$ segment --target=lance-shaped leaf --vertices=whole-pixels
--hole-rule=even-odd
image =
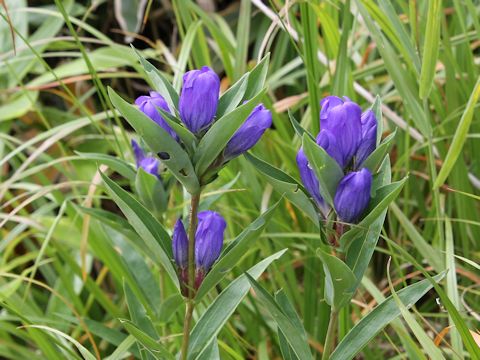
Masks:
[[[279,202],[277,202],[247,227],[236,237],[234,241],[230,242],[227,248],[222,253],[218,261],[216,262],[203,281],[196,295],[196,302],[200,301],[204,295],[218,283],[237,264],[253,245],[253,242],[256,241],[270,220],[275,210],[278,206]]]
[[[141,200],[145,206],[156,214],[159,214],[167,210],[168,195],[165,190],[161,181],[155,176],[151,174],[146,172],[141,168],[139,168],[135,180],[135,187],[138,195]]]
[[[329,360],[351,360],[360,352],[362,348],[370,342],[376,334],[401,314],[400,310],[397,306],[394,299],[390,296],[364,317],[351,329],[338,345]],[[404,303],[409,305],[408,308],[412,306],[432,288],[432,284],[430,280],[426,279],[409,286],[397,292],[399,299]],[[444,277],[445,273],[441,273],[432,278],[438,282]]]
[[[307,134],[303,134],[303,147],[305,154],[309,161],[309,163],[316,175],[320,185],[320,193],[325,201],[333,207],[333,201],[338,184],[344,175],[343,171],[336,161],[328,155],[324,149],[317,145],[315,141]]]
[[[130,321],[125,319],[121,319],[120,321],[127,331],[141,344],[143,349],[148,349],[150,354],[159,354],[154,359],[162,359],[173,360],[174,356],[168,352],[166,348],[156,340],[146,333],[137,327],[134,323]]]
[[[90,153],[74,152],[82,158],[90,160],[97,161],[98,163],[108,165],[108,167],[117,172],[132,182],[136,177],[134,167],[129,164],[123,160],[113,156],[99,153]]]
[[[246,153],[245,156],[248,161],[258,169],[261,173],[265,175],[267,179],[276,191],[283,195],[296,206],[301,210],[305,212],[314,223],[319,227],[319,216],[312,203],[309,199],[305,190],[302,185],[289,175],[251,154]]]
[[[356,277],[356,283],[354,289],[357,289],[367,268],[373,254],[381,232],[386,215],[388,209],[385,209],[373,223],[365,230],[361,231],[357,238],[354,239],[346,251],[346,257],[345,261]],[[389,157],[387,156],[381,166],[376,179],[379,183],[378,187],[385,186],[391,182],[391,169]]]
[[[150,251],[149,256],[158,264],[162,264],[168,274],[174,283],[178,286],[178,281],[176,273],[171,261],[173,257],[171,246],[171,238],[163,227],[148,210],[127,192],[101,172],[102,178],[109,194],[127,218],[129,222],[143,240]]]
[[[354,294],[354,288],[356,281],[355,276],[349,267],[340,259],[325,252],[321,249],[317,249],[317,254],[320,258],[323,264],[323,268],[325,273],[325,298],[327,303],[336,310],[340,309],[348,303]]]
[[[305,332],[299,331],[293,320],[288,317],[274,299],[257,281],[247,274],[246,273],[248,279],[254,290],[257,297],[271,315],[282,332],[291,348],[299,359],[306,359],[304,360],[313,359],[308,345],[308,341]]]
[[[244,96],[244,100],[248,100],[252,98],[264,88],[267,74],[268,73],[268,69],[270,57],[270,53],[267,53],[262,59],[250,72],[248,80],[248,85]]]
[[[207,350],[211,342],[215,340],[217,335],[251,287],[246,275],[241,275],[230,284],[214,301],[203,314],[196,324],[191,333],[189,346],[188,357],[189,360],[197,359],[201,356],[203,352]],[[284,249],[263,260],[248,270],[248,274],[253,278],[258,278],[268,266],[272,262],[280,257],[285,253],[286,249]]]
[[[197,193],[199,189],[199,183],[193,167],[187,154],[182,148],[163,128],[159,126],[141,111],[121,98],[113,89],[109,88],[109,95],[113,105],[117,108],[122,115],[144,140],[151,150],[159,156],[162,161],[179,181],[185,186],[190,193]]]
[[[240,103],[244,96],[248,83],[249,73],[246,73],[221,96],[219,100],[216,117],[219,118],[235,109]]]
[[[170,110],[174,111],[178,105],[179,98],[178,94],[169,81],[162,75],[160,71],[141,55],[142,54],[132,46],[140,62],[148,76],[153,89],[159,93],[165,100],[169,106]]]

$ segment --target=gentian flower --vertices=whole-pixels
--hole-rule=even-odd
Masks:
[[[197,272],[199,271],[204,273],[208,272],[213,264],[219,257],[223,246],[224,234],[226,223],[223,217],[219,214],[213,211],[203,211],[198,214],[198,224],[195,237],[195,260]]]
[[[370,194],[372,183],[372,175],[368,169],[364,168],[359,171],[350,173],[341,179],[337,187],[334,202],[335,209],[340,220],[350,223],[356,222],[368,206],[370,199]]]
[[[167,103],[163,97],[158,93],[154,91],[150,91],[150,96],[141,96],[136,99],[135,103],[143,113],[149,117],[155,122],[159,125],[177,141],[180,140],[178,136],[175,132],[165,120],[157,109],[157,107],[162,109],[167,112],[170,112]]]
[[[361,117],[362,131],[362,139],[357,151],[355,160],[357,168],[361,166],[364,161],[376,148],[377,132],[377,121],[373,111],[372,110],[368,110],[363,113]]]
[[[181,119],[188,129],[193,133],[198,134],[208,128],[212,123],[216,114],[219,97],[220,80],[216,73],[208,66],[204,66],[199,70],[193,70],[184,74],[183,79],[183,85],[179,100],[179,110]]]
[[[323,214],[325,215],[328,213],[329,209],[328,205],[325,202],[320,193],[320,187],[319,182],[317,178],[313,169],[311,168],[307,158],[302,148],[297,152],[296,160],[299,171],[301,180],[306,189],[313,199]]]
[[[147,156],[136,141],[132,139],[131,141],[131,145],[134,151],[137,169],[142,168],[146,172],[158,177],[159,177],[158,170],[159,172],[159,160],[151,156]]]
[[[342,155],[342,161],[338,164],[343,168],[349,165],[353,157],[356,153],[362,139],[361,108],[355,103],[344,97],[344,100],[334,96],[328,96],[321,101],[322,108],[320,115],[321,129],[330,131],[337,142],[338,148]]]
[[[188,266],[188,238],[182,220],[178,219],[174,227],[172,245],[174,258],[175,262],[180,269],[186,269]]]
[[[271,112],[262,104],[257,105],[251,113],[229,141],[226,146],[224,153],[224,158],[227,160],[231,159],[247,151],[255,145],[264,133],[272,124],[272,117]]]
[[[344,162],[343,154],[334,135],[326,129],[321,130],[316,139],[316,143],[326,151],[329,156],[336,160],[340,167],[344,168],[347,165]]]
[[[226,223],[223,217],[219,214],[212,211],[203,211],[198,213],[198,224],[195,236],[195,287],[197,290],[205,276],[220,255],[223,246],[224,234]],[[174,227],[172,245],[174,259],[177,266],[182,288],[182,292],[185,296],[188,293],[186,285],[188,284],[188,248],[189,242],[187,234],[182,222],[179,218]]]

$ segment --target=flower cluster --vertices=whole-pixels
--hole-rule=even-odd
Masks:
[[[328,155],[335,160],[344,172],[344,176],[340,181],[337,187],[334,198],[334,209],[340,221],[351,223],[357,222],[369,204],[372,181],[372,174],[367,168],[363,167],[363,163],[376,148],[377,134],[377,121],[373,112],[369,109],[362,114],[360,106],[346,97],[342,99],[335,96],[329,96],[321,101],[320,131],[316,138],[316,143],[325,150]],[[302,148],[298,152],[296,157],[301,179],[305,187],[312,197],[322,214],[326,217],[330,211],[330,207],[321,196],[320,184]]]
[[[198,289],[205,276],[211,268],[220,255],[222,249],[226,224],[224,218],[219,214],[213,211],[203,211],[198,214],[198,224],[195,235],[195,289]],[[178,219],[174,227],[172,244],[174,257],[175,262],[177,266],[180,279],[183,287],[189,283],[188,278],[188,237],[182,220]]]
[[[205,66],[198,70],[193,70],[184,74],[182,90],[179,99],[179,117],[188,130],[198,137],[202,136],[211,126],[214,122],[219,101],[220,79],[211,68]],[[236,157],[247,151],[255,145],[264,133],[272,124],[271,112],[260,103],[253,111],[229,141],[224,151],[223,158],[226,162]],[[166,112],[170,112],[167,102],[159,93],[151,91],[149,95],[140,96],[135,102],[139,109],[159,125],[179,143],[179,137],[163,117],[157,108],[161,109]]]
[[[209,67],[205,66],[198,70],[193,70],[184,74],[182,87],[178,103],[178,111],[170,106],[162,95],[154,91],[137,98],[135,103],[141,111],[167,132],[173,139],[183,146],[182,139],[174,129],[178,129],[165,117],[170,114],[178,118],[186,129],[193,135],[196,140],[200,140],[208,131],[215,121],[219,102],[220,80],[216,73]],[[221,215],[212,211],[198,212],[198,225],[195,231],[194,239],[189,239],[182,220],[178,220],[174,226],[172,243],[173,253],[183,294],[191,297],[191,293],[186,287],[191,283],[197,289],[210,269],[221,253],[226,223]],[[272,113],[262,104],[258,104],[226,144],[222,152],[209,170],[214,173],[225,163],[251,149],[259,140],[264,133],[272,124]],[[135,141],[132,142],[137,164],[137,168],[141,168],[150,173],[158,176],[159,161],[146,155]],[[194,264],[189,264],[188,249],[195,240],[194,257]],[[189,267],[192,272],[195,266],[195,280],[189,278]],[[204,174],[196,174],[200,177]]]

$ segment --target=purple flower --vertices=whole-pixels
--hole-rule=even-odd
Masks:
[[[147,156],[136,141],[132,139],[131,141],[131,145],[134,151],[137,169],[142,168],[146,172],[158,177],[159,177],[158,170],[159,172],[159,160],[154,157]]]
[[[154,91],[150,91],[150,96],[141,96],[136,99],[135,103],[143,113],[149,117],[160,126],[168,133],[177,141],[179,140],[178,136],[175,132],[165,120],[157,109],[157,107],[162,109],[167,112],[170,112],[167,103],[163,97],[158,93]]]
[[[272,124],[272,117],[271,112],[262,104],[257,105],[251,113],[229,141],[226,146],[224,153],[224,158],[228,160],[233,158],[247,151],[255,145],[264,133]]]
[[[316,139],[316,143],[326,151],[329,156],[336,160],[339,165],[343,168],[347,165],[342,162],[344,162],[343,155],[339,146],[337,140],[333,134],[328,130],[325,129],[321,130]]]
[[[197,134],[208,128],[213,121],[216,113],[219,98],[220,80],[216,73],[208,66],[204,66],[201,70],[193,70],[184,74],[183,79],[183,85],[179,101],[179,110],[181,119],[190,131]]]
[[[344,97],[344,100],[334,96],[328,96],[321,101],[322,110],[320,114],[321,130],[329,130],[337,142],[338,148],[342,155],[342,161],[338,163],[343,167],[349,165],[359,146],[362,138],[361,109],[357,104]]]
[[[308,192],[314,200],[318,207],[325,216],[329,210],[328,206],[323,199],[320,193],[320,187],[319,182],[316,176],[314,170],[310,166],[302,148],[297,152],[296,160],[299,171],[301,180],[304,186]]]
[[[377,121],[373,111],[372,110],[368,110],[363,113],[361,117],[362,131],[362,140],[356,154],[356,160],[355,160],[357,168],[361,166],[361,165],[370,154],[374,151],[376,147],[377,133]]]
[[[205,273],[208,272],[211,267],[220,255],[222,249],[224,237],[224,232],[226,227],[226,223],[223,217],[218,213],[211,211],[203,211],[198,214],[198,225],[195,237],[195,260],[197,272]]]
[[[372,175],[368,169],[364,168],[359,171],[352,172],[344,177],[340,182],[336,190],[334,201],[335,209],[340,220],[350,223],[356,222],[368,206],[370,199],[370,194],[372,182]]]
[[[174,227],[173,236],[173,240],[172,245],[174,258],[175,262],[180,269],[186,269],[188,266],[188,238],[182,220],[178,219]]]

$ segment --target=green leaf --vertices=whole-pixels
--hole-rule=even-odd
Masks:
[[[139,331],[136,332],[137,336],[141,332],[146,333],[144,334],[153,338],[158,338],[158,335],[152,321],[148,316],[145,309],[141,303],[136,297],[126,282],[124,280],[123,284],[126,302],[127,304],[129,313],[132,320],[131,326],[133,329],[133,324],[137,325]],[[142,355],[142,358],[146,359],[145,349],[139,346],[139,350]],[[137,338],[134,333],[130,333],[133,335]]]
[[[313,140],[315,140],[315,137],[310,134],[307,130],[303,128],[300,124],[295,118],[289,108],[288,113],[289,119],[298,137],[299,136],[301,139],[305,133],[306,134]]]
[[[436,179],[433,187],[436,189],[443,185],[456,163],[466,141],[471,122],[473,118],[475,106],[479,99],[480,95],[480,78],[479,78],[470,97],[464,112],[457,127],[451,144],[441,169]]]
[[[250,74],[246,73],[221,96],[219,100],[216,117],[220,118],[224,115],[232,111],[236,108],[243,98],[248,85],[248,79]]]
[[[420,77],[419,96],[422,100],[428,97],[433,83],[438,56],[438,52],[440,40],[440,34],[442,15],[442,0],[430,0],[427,15],[426,14],[427,19],[423,49],[422,60],[422,65]]]
[[[174,268],[171,261],[173,257],[171,246],[171,241],[170,237],[161,224],[154,218],[150,212],[127,192],[101,172],[101,176],[107,188],[108,192],[118,206],[127,218],[129,222],[143,240],[151,252],[149,255],[155,263],[162,264],[168,274],[178,288],[178,279]]]
[[[270,53],[267,53],[261,60],[250,72],[248,79],[248,85],[244,95],[243,100],[249,100],[258,94],[265,87],[265,83],[267,75],[270,58]]]
[[[242,231],[228,246],[222,253],[219,259],[214,265],[203,281],[196,295],[195,301],[200,301],[205,294],[223,279],[224,276],[229,273],[234,266],[241,261],[243,257],[254,244],[270,220],[279,203],[277,202]]]
[[[397,318],[401,313],[393,298],[390,296],[359,321],[347,334],[338,345],[329,360],[350,360],[363,349],[373,338],[379,332],[393,320]],[[402,302],[407,304],[411,307],[433,287],[432,283],[427,279],[409,286],[397,292],[398,296]],[[445,273],[441,273],[432,278],[438,282],[444,277]]]
[[[191,132],[184,126],[181,123],[179,119],[170,113],[159,107],[156,107],[164,119],[170,126],[175,132],[186,147],[188,152],[189,150],[192,154],[198,143],[198,140],[195,135]]]
[[[299,332],[297,327],[291,319],[285,314],[272,296],[250,276],[246,274],[247,277],[254,290],[257,297],[271,315],[294,352],[297,357],[301,359],[313,359],[308,345],[308,341],[305,332]]]
[[[168,194],[166,193],[162,183],[160,179],[153,175],[144,171],[142,168],[138,168],[137,175],[135,181],[135,187],[138,195],[142,202],[145,206],[156,214],[159,214],[166,211],[168,199]]]
[[[340,259],[327,253],[319,248],[317,250],[317,254],[320,258],[323,264],[323,268],[325,273],[325,298],[327,303],[336,310],[340,309],[347,304],[348,304],[354,294],[354,289],[356,282],[356,277],[348,266]]]
[[[230,139],[246,119],[253,109],[264,95],[267,90],[263,89],[253,98],[246,103],[237,108],[216,121],[200,141],[199,145],[194,157],[195,167],[198,174],[202,175],[221,153]]]
[[[381,141],[382,133],[383,135],[383,119],[382,106],[382,102],[380,96],[377,95],[371,109],[374,112],[377,123],[377,135],[376,146],[378,147]],[[396,130],[395,128],[395,132],[396,134]]]
[[[451,222],[449,217],[445,217],[445,238],[446,242],[445,247],[445,261],[448,272],[446,276],[446,292],[449,299],[451,299],[452,304],[457,310],[461,309],[457,275],[456,269],[455,258],[454,236]],[[463,344],[459,333],[455,326],[454,322],[451,316],[449,314],[450,335],[453,351],[459,354],[463,353]]]
[[[367,269],[373,254],[381,232],[386,215],[388,209],[385,209],[380,215],[367,229],[362,231],[357,238],[353,241],[346,251],[346,256],[345,261],[356,277],[356,282],[355,289],[357,289]],[[391,175],[391,169],[389,157],[387,156],[381,166],[378,174],[380,178],[380,182],[379,187],[387,185],[391,182],[390,173]]]
[[[150,353],[154,355],[156,359],[174,359],[173,355],[169,353],[167,349],[157,341],[149,335],[137,327],[134,323],[130,321],[125,319],[120,319],[121,323],[130,334],[135,337],[135,339],[147,349],[148,349]]]
[[[398,195],[403,187],[408,177],[405,178],[397,182],[396,182],[382,186],[376,190],[375,196],[370,200],[370,204],[365,212],[367,214],[357,225],[352,225],[351,229],[344,234],[340,239],[340,244],[343,249],[347,249],[351,242],[358,234],[361,231],[368,228],[380,215]]]
[[[201,19],[191,23],[188,28],[186,34],[183,38],[181,44],[181,48],[179,56],[178,55],[177,65],[175,68],[175,73],[174,78],[172,83],[174,89],[179,90],[182,84],[182,78],[185,71],[188,60],[191,53],[192,46],[202,23]]]
[[[283,312],[289,319],[295,327],[297,332],[303,337],[307,338],[307,336],[301,320],[296,312],[294,307],[289,300],[283,289],[282,289],[275,293],[275,298],[276,302]],[[284,360],[299,360],[295,353],[291,347],[288,343],[281,329],[279,327],[278,332],[280,347]]]
[[[85,347],[72,337],[56,329],[47,326],[41,325],[27,325],[23,327],[30,328],[42,329],[43,330],[59,336],[67,340],[73,344],[78,350],[85,360],[96,360],[96,357],[91,353]]]
[[[98,163],[104,164],[110,166],[108,167],[117,172],[132,182],[134,180],[136,175],[134,167],[122,160],[116,157],[109,155],[98,153],[90,153],[74,152],[82,158],[90,160],[98,161]]]
[[[319,220],[318,213],[306,194],[306,190],[294,179],[287,174],[251,154],[245,154],[245,156],[249,162],[253,164],[257,169],[267,177],[267,179],[276,191],[283,195],[297,207],[308,215],[311,220],[319,227]]]
[[[207,309],[200,318],[191,332],[188,355],[188,360],[198,359],[208,346],[215,338],[229,318],[233,313],[244,297],[250,289],[250,284],[245,274],[236,279],[226,288],[222,292]],[[279,258],[285,253],[286,248],[266,258],[248,270],[248,274],[256,279],[263,273],[270,263]]]
[[[333,201],[338,184],[344,175],[343,171],[335,160],[328,155],[323,148],[317,145],[315,141],[310,138],[307,134],[303,134],[303,148],[310,165],[315,172],[320,185],[320,193],[325,201],[333,207]]]
[[[152,87],[165,99],[171,110],[177,109],[179,98],[178,94],[169,81],[162,75],[160,71],[142,56],[141,53],[132,46],[140,62],[148,76],[150,80]]]
[[[182,148],[163,128],[158,125],[142,112],[121,98],[113,89],[109,88],[109,95],[113,104],[120,112],[123,116],[143,139],[154,153],[158,155],[173,174],[187,189],[191,193],[197,193],[199,189],[199,183],[192,165],[187,154]]]

